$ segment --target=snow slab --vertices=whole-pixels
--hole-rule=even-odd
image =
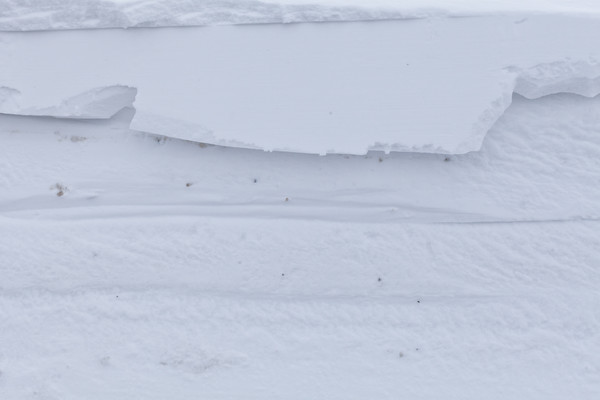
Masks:
[[[426,152],[461,153],[478,150],[486,133],[509,106],[514,92],[530,98],[561,92],[593,96],[600,93],[600,43],[592,38],[600,37],[598,19],[563,15],[530,15],[525,18],[498,16],[391,21],[280,25],[254,25],[183,28],[0,33],[0,113],[80,118],[108,118],[123,107],[132,106],[137,110],[130,127],[137,130],[194,141],[231,146],[321,154],[330,153],[363,154],[371,149]]]
[[[0,30],[9,31],[41,30],[178,26],[195,26],[233,24],[353,21],[425,18],[444,16],[468,16],[515,13],[540,13],[595,15],[600,15],[600,6],[596,0],[524,0],[520,1],[512,0],[402,0],[319,0],[268,0],[264,1],[244,0],[3,0],[0,10]]]

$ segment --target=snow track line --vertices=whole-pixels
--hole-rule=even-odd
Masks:
[[[472,221],[464,222],[460,221],[450,222],[441,222],[437,224],[450,225],[483,225],[506,224],[540,224],[563,223],[590,222],[600,222],[600,217],[582,217],[576,216],[574,217],[561,218],[539,219],[509,219],[503,220],[503,219],[484,221]]]
[[[96,207],[77,206],[16,209],[8,209],[0,210],[0,215],[5,218],[19,220],[67,220],[78,221],[105,219],[121,219],[185,217],[271,220],[273,219],[360,223],[403,223],[457,225],[529,224],[573,223],[582,222],[600,222],[600,217],[592,216],[574,216],[539,218],[520,218],[516,217],[506,218],[449,210],[414,206],[366,205],[358,203],[355,207],[341,206],[334,204],[327,206],[300,206],[244,203],[234,204],[220,204],[213,203],[201,205],[142,205],[138,204],[122,205],[104,205]]]
[[[103,296],[109,296],[118,295],[120,299],[130,295],[138,298],[148,296],[157,296],[187,297],[199,299],[219,299],[235,301],[272,302],[295,303],[338,303],[364,305],[374,304],[387,305],[409,305],[433,303],[445,304],[450,301],[463,300],[491,301],[517,297],[522,298],[533,298],[542,297],[555,292],[555,290],[543,291],[537,296],[518,292],[504,293],[449,293],[445,294],[435,293],[411,293],[382,295],[378,294],[360,294],[352,295],[300,293],[280,293],[210,290],[188,286],[151,286],[145,285],[141,287],[125,286],[102,286],[89,285],[63,289],[54,289],[46,287],[0,288],[0,298],[17,297],[21,298],[42,297],[46,296],[60,298],[68,297]]]
[[[45,207],[23,207],[23,201],[14,201],[0,208],[0,214],[10,218],[29,219],[28,215],[33,215],[33,219],[48,219],[55,220],[65,218],[83,220],[105,218],[122,218],[182,216],[233,218],[284,219],[303,219],[342,222],[359,222],[412,221],[435,222],[444,216],[454,218],[461,216],[466,219],[475,219],[486,218],[486,216],[473,213],[465,213],[455,210],[431,207],[421,207],[408,204],[377,204],[361,202],[339,202],[323,200],[296,198],[292,200],[253,202],[249,201],[233,203],[208,202],[192,204],[128,204],[120,203],[85,206],[75,203],[67,204],[63,207],[49,204]]]

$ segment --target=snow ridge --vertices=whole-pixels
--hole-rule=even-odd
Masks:
[[[0,31],[34,31],[39,30],[186,26],[245,24],[392,20],[448,16],[467,16],[506,13],[556,13],[577,14],[596,17],[600,15],[600,3],[588,0],[578,0],[567,2],[556,0],[529,0],[517,2],[511,0],[500,2],[485,0],[475,3],[468,0],[414,0],[399,2],[392,0],[378,0],[367,2],[356,0],[324,0],[317,2],[308,0],[137,0],[4,0],[0,15]]]
[[[144,1],[92,0],[56,0],[52,1],[30,0],[26,1],[8,0],[8,5],[0,14],[0,31],[27,31],[61,29],[117,28],[182,26],[226,25],[233,24],[312,22],[374,20],[414,18],[423,17],[428,14],[421,11],[413,11],[406,13],[399,10],[352,6],[339,6],[311,4],[283,4],[249,0],[188,0],[178,1],[166,0]]]

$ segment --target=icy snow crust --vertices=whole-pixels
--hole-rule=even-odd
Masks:
[[[600,92],[600,42],[600,24],[597,19],[563,15],[525,16],[500,16],[319,24],[222,26],[218,27],[7,33],[0,33],[0,113],[81,118],[107,118],[123,107],[132,106],[137,110],[131,125],[133,129],[194,141],[231,146],[321,154],[330,153],[363,154],[370,149],[425,152],[462,153],[478,150],[486,133],[509,106],[514,92],[532,98],[562,92],[593,96]]]
[[[576,0],[567,2],[563,0],[502,0],[409,0],[405,1],[389,0],[281,0],[263,1],[241,0],[3,0],[0,10],[0,30],[11,31],[105,28],[223,25],[236,24],[357,21],[422,18],[442,16],[468,16],[503,13],[560,13],[590,15],[600,15],[600,4],[594,0]]]

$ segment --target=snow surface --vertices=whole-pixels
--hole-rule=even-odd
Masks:
[[[296,0],[271,2],[92,0],[3,0],[0,5],[0,31],[86,28],[358,20],[346,23],[222,26],[179,28],[0,33],[0,400],[263,399],[458,399],[597,400],[600,393],[600,56],[597,1],[393,1],[323,0],[318,5]]]
[[[0,274],[0,392],[2,399],[187,399],[191,398],[380,399],[596,399],[600,389],[600,251],[600,99],[562,94],[531,100],[518,96],[486,138],[480,152],[448,157],[432,154],[370,152],[365,156],[316,156],[208,146],[131,131],[127,127],[133,113],[126,109],[110,120],[73,120],[0,115]]]
[[[133,105],[137,111],[131,123],[132,129],[211,144],[320,154],[331,153],[364,154],[370,149],[440,153],[464,153],[478,150],[487,132],[510,104],[514,92],[530,98],[561,92],[593,96],[600,93],[600,42],[590,38],[600,37],[600,24],[597,19],[563,16],[530,16],[522,21],[508,15],[459,19],[285,25],[257,25],[137,30],[106,30],[14,33],[0,33],[0,52],[5,55],[0,68],[0,84],[5,87],[0,113],[85,118],[106,118],[120,108]]]

